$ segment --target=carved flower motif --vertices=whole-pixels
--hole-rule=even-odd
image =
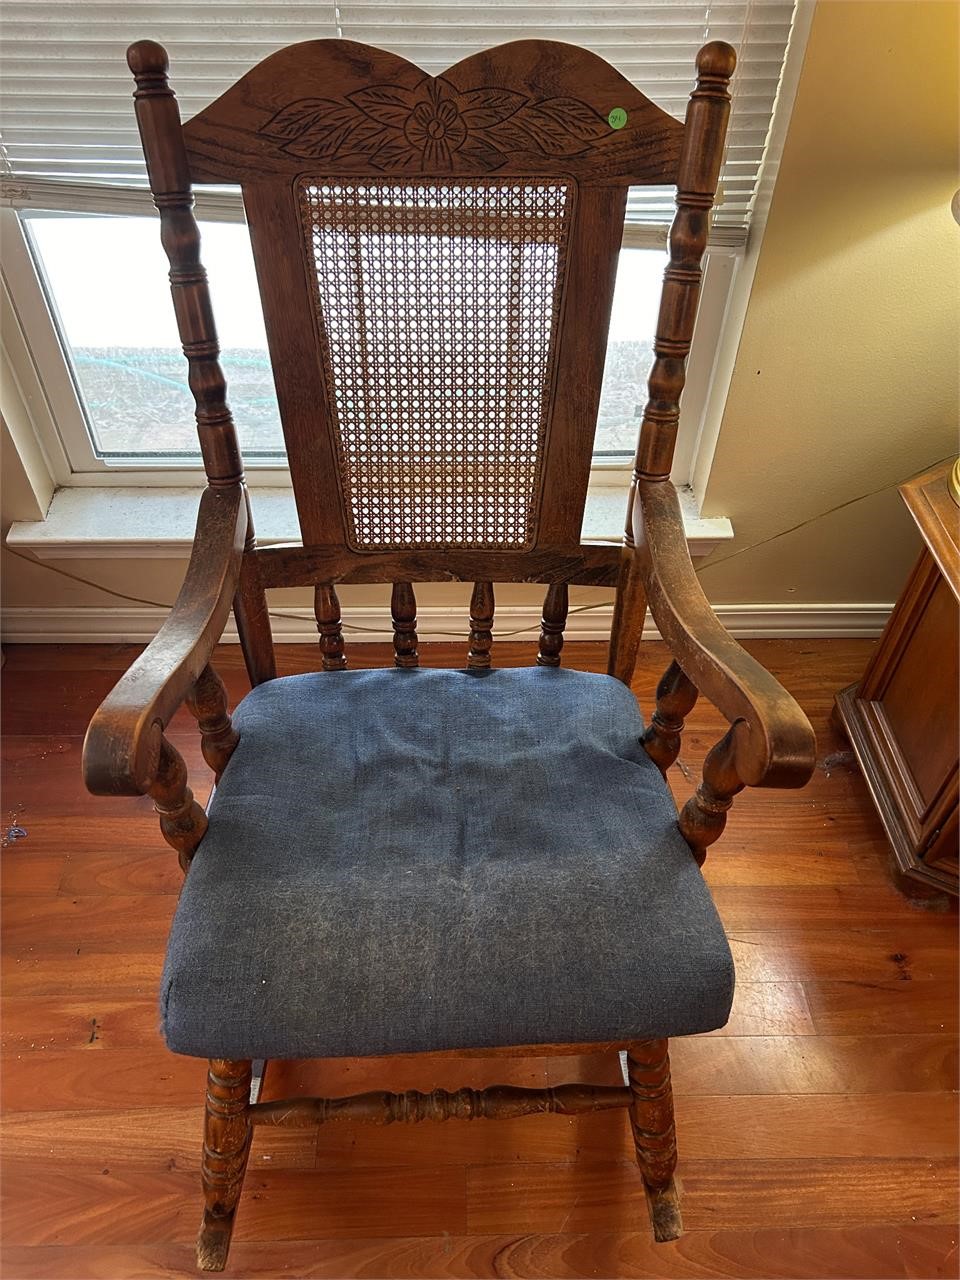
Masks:
[[[452,152],[458,150],[466,140],[468,131],[455,97],[445,94],[446,82],[440,79],[426,82],[426,98],[416,103],[404,125],[404,136],[411,145],[422,152],[425,168],[448,169],[452,164]]]
[[[613,131],[606,120],[591,106],[572,97],[532,100],[520,93],[501,88],[478,88],[460,92],[444,77],[427,77],[413,89],[397,85],[379,85],[352,92],[344,100],[300,99],[279,110],[260,130],[264,135],[277,140],[288,154],[316,159],[344,156],[365,157],[373,168],[389,171],[449,172],[458,167],[467,172],[483,172],[498,169],[512,152],[530,152],[558,156],[580,155],[589,145],[609,137]]]

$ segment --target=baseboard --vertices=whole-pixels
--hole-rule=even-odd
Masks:
[[[168,611],[149,607],[45,608],[14,607],[4,610],[0,635],[5,643],[144,643],[153,638]],[[891,610],[892,604],[791,603],[787,604],[719,604],[714,610],[731,633],[738,638],[811,638],[878,637]],[[352,642],[385,641],[392,637],[388,606],[345,606],[343,613],[344,631]],[[431,606],[419,610],[418,627],[421,641],[465,638],[468,630],[464,611],[452,606]],[[315,642],[318,634],[311,614],[305,609],[280,608],[270,611],[274,636],[277,643]],[[609,636],[613,607],[609,604],[570,613],[565,633],[568,640],[606,640]],[[535,638],[539,631],[540,606],[506,606],[496,609],[496,638]],[[223,639],[235,643],[238,637],[231,617]],[[648,615],[644,638],[656,638],[658,634]]]

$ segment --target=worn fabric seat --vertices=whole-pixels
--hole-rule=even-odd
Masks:
[[[631,691],[610,677],[550,668],[475,672],[418,669],[321,673],[277,679],[257,687],[236,710],[240,741],[211,803],[209,828],[191,867],[173,925],[162,986],[162,1024],[168,1046],[179,1053],[231,1059],[360,1055],[535,1043],[633,1040],[708,1031],[727,1021],[734,975],[728,945],[700,870],[680,833],[668,788],[638,742],[643,725]]]

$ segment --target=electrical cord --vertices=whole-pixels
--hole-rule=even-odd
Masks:
[[[82,576],[56,567],[35,559],[9,547],[5,547],[8,553],[30,564],[67,579],[93,588],[119,599],[166,610],[172,609],[174,605],[122,592]],[[280,619],[290,619],[316,622],[313,615],[268,610],[268,616]],[[439,631],[422,631],[418,629],[418,635],[421,639],[435,637],[463,639],[465,632]],[[366,627],[352,623],[342,622],[343,631],[383,635],[385,629]],[[507,632],[493,631],[496,639],[506,639],[539,629],[537,624]],[[611,606],[614,600],[572,607],[568,614],[584,612]]]
[[[694,569],[698,577],[707,571],[794,532],[847,507],[893,488],[896,481],[878,487],[827,509],[794,525],[719,557],[710,560]],[[5,550],[10,554],[30,564],[67,579],[95,589],[115,598],[160,609],[171,610],[173,605],[122,592],[82,576],[45,563],[7,546]],[[417,630],[421,640],[435,637],[461,639],[464,632],[438,631],[423,631]],[[616,602],[610,600],[573,607],[569,611],[570,615],[609,607]],[[358,624],[343,622],[343,631],[383,635],[383,628],[364,627]],[[494,631],[495,639],[505,639],[537,631],[536,624],[506,632]],[[315,622],[313,615],[284,613],[268,610],[269,617]],[[929,464],[929,469],[948,459],[946,457]]]

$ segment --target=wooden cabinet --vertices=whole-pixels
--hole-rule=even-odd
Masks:
[[[952,463],[944,464],[901,486],[901,493],[926,543],[862,679],[837,695],[837,712],[862,768],[892,846],[898,870],[909,878],[958,894],[958,767],[960,735],[960,512],[951,483]]]

